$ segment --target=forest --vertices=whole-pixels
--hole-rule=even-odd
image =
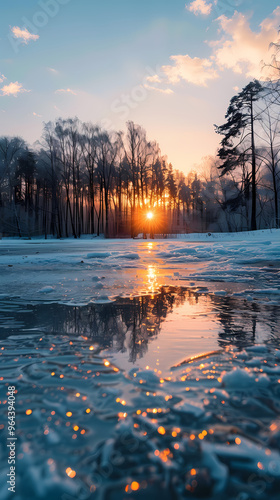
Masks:
[[[78,118],[60,119],[45,124],[42,137],[32,148],[20,137],[0,137],[0,236],[37,237],[71,237],[78,238],[86,234],[109,237],[165,236],[178,233],[220,231],[233,232],[279,227],[280,223],[279,207],[280,185],[280,123],[279,116],[280,96],[278,82],[261,82],[254,80],[232,98],[227,111],[224,124],[215,126],[216,131],[221,137],[220,147],[216,155],[207,157],[187,175],[175,169],[162,152],[157,142],[149,140],[143,127],[129,121],[124,132],[109,132],[91,123],[82,123]]]

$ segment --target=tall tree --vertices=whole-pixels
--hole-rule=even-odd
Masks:
[[[257,168],[256,161],[256,151],[255,130],[254,126],[256,118],[254,108],[254,104],[260,97],[264,87],[256,80],[247,85],[243,90],[231,99],[229,107],[227,111],[225,124],[219,126],[215,126],[216,132],[224,136],[221,142],[221,147],[218,152],[218,156],[223,161],[220,167],[222,176],[226,174],[240,166],[244,160],[250,162],[251,166],[251,176],[250,180],[251,186],[251,230],[257,230],[257,191],[256,172]]]

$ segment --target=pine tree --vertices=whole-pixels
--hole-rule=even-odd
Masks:
[[[222,176],[235,169],[245,161],[251,163],[251,174],[250,178],[251,190],[251,230],[257,230],[257,218],[256,207],[257,193],[256,170],[255,122],[256,118],[254,111],[254,103],[260,98],[263,87],[256,79],[247,85],[243,90],[231,99],[226,116],[226,122],[220,126],[215,126],[216,132],[224,136],[221,142],[221,147],[218,152],[218,156],[223,161],[219,168],[222,170],[221,175]]]

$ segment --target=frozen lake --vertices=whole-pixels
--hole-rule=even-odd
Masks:
[[[91,239],[76,241],[31,241],[1,240],[0,245],[1,285],[0,303],[1,407],[1,469],[7,471],[6,449],[7,427],[6,393],[8,384],[16,386],[17,434],[17,493],[12,497],[16,500],[43,499],[63,500],[96,498],[114,500],[146,498],[177,499],[193,497],[227,500],[278,499],[280,483],[280,353],[279,349],[280,263],[280,231],[268,231],[249,235],[198,235],[180,240],[136,241]],[[0,478],[1,499],[9,500],[4,474]]]

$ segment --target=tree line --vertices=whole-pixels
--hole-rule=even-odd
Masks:
[[[93,124],[81,122],[78,118],[61,119],[45,124],[41,141],[32,149],[19,137],[0,137],[0,233],[5,236],[29,237],[33,236],[78,237],[85,234],[98,235],[103,234],[108,237],[134,237],[139,234],[164,235],[181,232],[226,231],[250,230],[280,226],[279,208],[280,178],[280,143],[279,100],[280,96],[278,82],[261,82],[254,80],[230,100],[224,125],[216,126],[216,132],[223,137],[216,156],[204,158],[202,164],[186,175],[173,168],[161,151],[157,142],[148,140],[145,129],[131,121],[127,123],[126,132],[108,132]]]
[[[139,233],[164,234],[189,231],[199,225],[207,210],[202,197],[202,183],[194,171],[186,176],[174,168],[161,153],[159,146],[156,141],[149,141],[145,130],[140,126],[128,121],[126,132],[110,133],[90,123],[83,123],[77,119],[60,119],[45,125],[41,142],[33,150],[20,138],[0,137],[0,213],[1,233],[5,236],[9,235],[29,237],[39,235],[62,237],[73,236],[77,238],[84,234],[105,235],[109,237],[137,236]],[[153,216],[151,221],[146,217],[151,211]]]

